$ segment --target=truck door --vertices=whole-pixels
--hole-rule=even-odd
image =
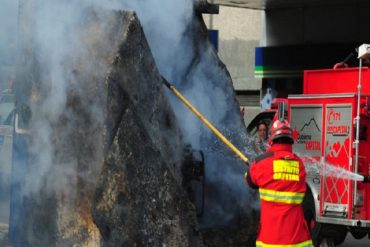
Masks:
[[[352,181],[339,173],[342,171],[334,168],[342,168],[349,171],[353,170],[351,159],[351,142],[352,104],[337,105],[329,104],[326,106],[325,117],[326,121],[325,129],[324,158],[325,162],[324,165],[328,166],[323,169],[321,188],[321,208],[322,216],[345,218],[350,217],[352,198]],[[326,169],[330,167],[333,169]]]
[[[318,195],[320,188],[320,167],[318,163],[322,154],[322,141],[323,131],[322,127],[323,123],[323,104],[300,104],[298,105],[290,104],[290,121],[293,132],[293,137],[295,140],[293,147],[293,151],[302,158],[305,164],[307,175],[307,183],[309,184],[313,194]]]

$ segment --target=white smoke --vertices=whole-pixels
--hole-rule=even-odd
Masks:
[[[160,72],[167,80],[176,85],[179,89],[199,111],[217,127],[224,130],[227,125],[230,138],[237,136],[239,140],[245,140],[245,135],[235,132],[240,131],[239,119],[230,113],[230,92],[225,92],[224,85],[218,86],[218,80],[222,81],[227,79],[224,73],[218,69],[210,54],[209,47],[199,51],[194,50],[193,37],[184,36],[193,19],[193,0],[147,0],[143,1],[123,0],[108,1],[98,0],[88,1],[30,0],[34,5],[34,13],[32,13],[33,29],[33,41],[38,64],[42,70],[40,74],[42,101],[35,101],[32,110],[35,114],[33,118],[32,128],[35,133],[31,152],[38,155],[37,168],[30,176],[28,189],[35,192],[44,185],[40,182],[47,176],[51,166],[66,167],[66,170],[60,169],[60,179],[54,179],[52,189],[65,187],[69,182],[63,176],[69,177],[76,165],[74,160],[61,161],[55,160],[54,155],[58,152],[53,145],[55,141],[52,131],[53,125],[57,123],[61,115],[65,114],[68,90],[73,82],[72,72],[65,69],[75,62],[73,58],[75,54],[82,55],[86,52],[79,39],[79,28],[84,20],[84,15],[87,8],[93,8],[99,14],[99,9],[103,12],[107,10],[132,10],[136,12],[139,18]],[[222,144],[216,141],[212,133],[186,108],[174,96],[169,96],[173,105],[184,132],[186,141],[190,142],[194,148],[205,149],[209,147],[214,150],[209,152],[209,156],[206,164],[212,181],[225,187],[224,195],[233,194],[234,198],[242,193],[247,193],[246,187],[243,183],[243,168],[240,168],[240,161],[235,161],[235,155]],[[95,121],[101,124],[103,112],[98,106],[92,105],[96,117]],[[200,58],[196,62],[190,75],[185,72],[192,63],[197,51]],[[4,10],[3,6],[13,6],[16,1],[7,2],[3,5],[4,0],[0,0],[0,9]],[[214,211],[218,211],[224,204],[221,200],[219,205],[214,205]],[[244,148],[245,142],[238,142],[240,150]],[[244,203],[246,197],[237,202]],[[208,146],[207,141],[215,141]],[[231,109],[237,112],[240,109]],[[91,64],[92,74],[94,68]],[[236,163],[238,167],[232,168]],[[223,212],[218,215],[226,214]]]
[[[144,29],[145,34],[160,71],[163,76],[169,81],[173,81],[175,66],[179,64],[187,64],[188,56],[192,56],[192,51],[188,49],[192,46],[183,46],[182,41],[185,30],[193,17],[193,0],[180,0],[176,1],[170,0],[156,0],[134,1],[124,0],[124,9],[132,10],[136,12]]]
[[[2,19],[0,23],[0,92],[7,88],[8,81],[14,79],[14,69],[11,68],[15,61],[15,55],[17,43],[17,32],[16,34],[17,26],[17,1],[5,0],[0,0],[0,15]]]
[[[193,0],[174,1],[170,0],[161,1],[160,8],[157,0],[140,1],[132,1],[127,3],[127,7],[133,9],[138,15],[158,67],[161,74],[181,92],[195,108],[230,140],[243,152],[248,141],[242,130],[239,115],[239,108],[232,109],[233,104],[230,90],[232,86],[224,82],[229,79],[224,71],[216,61],[211,46],[197,43],[191,33],[192,23],[194,21]],[[247,187],[243,181],[243,175],[246,168],[233,152],[228,149],[196,116],[175,97],[169,93],[170,100],[183,131],[185,141],[190,143],[194,149],[199,149],[205,151],[205,159],[207,183],[215,190],[206,192],[206,206],[202,224],[228,224],[231,220],[235,220],[235,215],[240,207],[256,207],[256,203],[247,203],[250,197]]]

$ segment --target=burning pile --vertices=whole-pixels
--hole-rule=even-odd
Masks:
[[[119,49],[115,57],[107,78],[108,88],[108,104],[106,138],[106,156],[101,178],[95,198],[94,218],[102,234],[104,246],[138,245],[147,246],[177,245],[190,246],[201,246],[202,241],[198,232],[194,209],[181,187],[181,177],[179,173],[183,156],[183,142],[179,128],[162,86],[162,78],[156,68],[143,32],[136,15],[124,13],[123,19],[126,24],[121,32]]]
[[[185,152],[190,133],[183,125],[180,113],[173,110],[178,104],[171,101],[162,85],[163,79],[158,69],[137,16],[133,12],[119,11],[98,11],[89,7],[80,18],[81,24],[73,27],[78,35],[69,37],[76,42],[57,64],[57,74],[53,67],[55,60],[45,63],[41,54],[33,54],[34,63],[24,68],[30,70],[18,70],[17,91],[17,112],[28,133],[15,136],[15,170],[23,170],[17,175],[16,183],[18,190],[12,194],[12,207],[9,235],[12,242],[34,246],[135,246],[202,246],[207,242],[209,246],[240,245],[246,242],[249,234],[255,223],[250,210],[235,206],[235,199],[228,183],[220,184],[231,193],[223,193],[225,189],[214,190],[215,195],[221,191],[230,203],[225,209],[236,213],[230,216],[230,212],[221,228],[199,228],[199,222],[205,226],[212,217],[212,206],[217,212],[223,200],[214,203],[218,196],[209,197],[208,211],[201,219],[196,219],[196,210],[185,189],[187,182],[182,173],[185,162]],[[207,40],[206,29],[199,14],[186,30],[194,36],[195,54],[185,70],[180,70],[176,76],[194,84],[194,75],[203,69],[206,76],[219,78],[209,87],[220,87],[218,91],[222,99],[228,100],[230,109],[221,119],[234,135],[228,136],[239,145],[244,145],[245,134],[229,75]],[[225,169],[239,177],[241,185],[244,166],[233,161],[225,168],[215,162],[226,150],[213,155],[213,150],[207,150],[209,162],[223,173]],[[200,148],[206,147],[208,142],[216,142],[213,136],[202,130]],[[208,191],[215,189],[220,177],[209,181]],[[216,244],[211,241],[215,232],[224,234]],[[208,66],[203,68],[205,62],[210,66],[219,66],[216,76]],[[231,223],[233,231],[224,231],[226,225]],[[61,91],[65,93],[65,97],[59,95]]]

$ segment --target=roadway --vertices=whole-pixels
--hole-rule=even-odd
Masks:
[[[346,239],[344,243],[338,246],[339,247],[370,247],[370,239],[369,239],[366,237],[362,238],[364,239],[358,240],[354,239],[350,233],[348,233]]]

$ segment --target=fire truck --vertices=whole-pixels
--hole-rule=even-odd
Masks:
[[[303,84],[303,94],[297,95],[290,95],[285,99],[277,99],[270,109],[260,113],[252,121],[246,129],[253,135],[256,131],[258,122],[264,121],[269,124],[278,118],[277,102],[285,104],[284,113],[291,125],[295,142],[293,146],[293,151],[303,158],[306,165],[307,176],[307,192],[303,204],[304,212],[315,246],[335,246],[341,244],[349,231],[355,239],[360,239],[370,235],[370,185],[366,179],[369,175],[370,159],[370,68],[360,66],[359,68],[351,68],[310,70],[304,71]],[[327,168],[347,171],[347,175],[336,175]],[[309,171],[307,167],[317,167]],[[365,182],[361,177],[365,177]]]

